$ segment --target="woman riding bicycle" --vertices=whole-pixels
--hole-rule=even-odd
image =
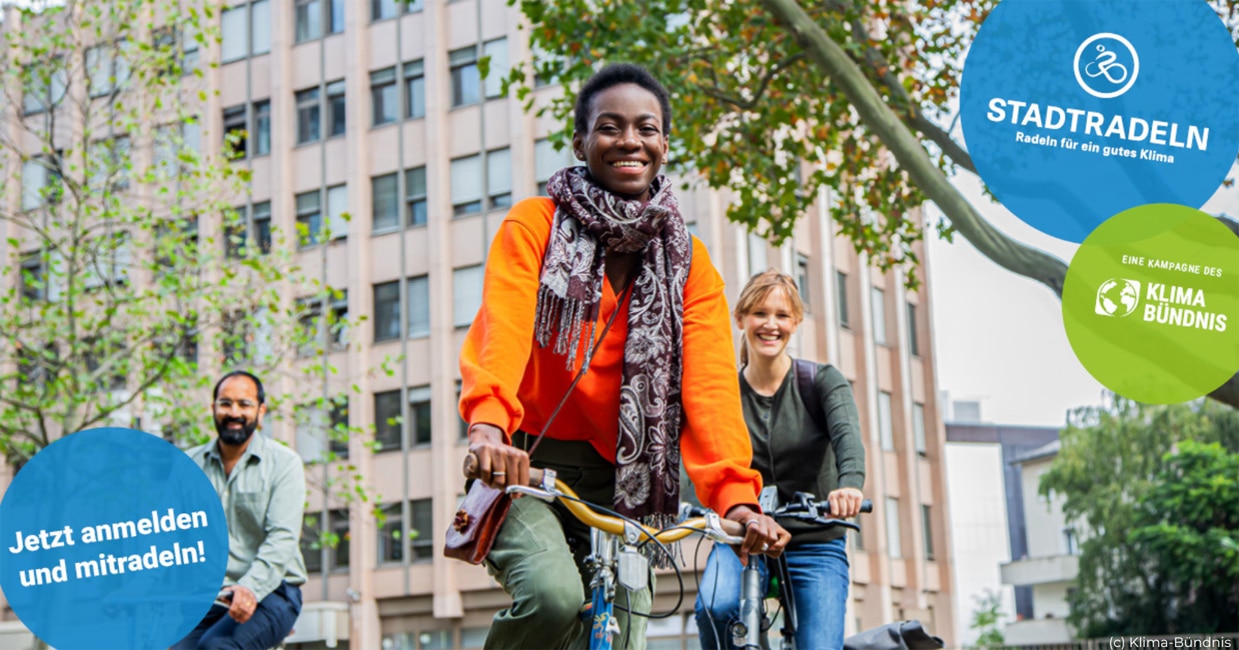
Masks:
[[[831,365],[819,366],[813,382],[826,419],[827,432],[818,430],[796,380],[792,359],[785,349],[803,318],[804,308],[793,278],[772,270],[751,277],[737,301],[733,318],[743,333],[740,380],[741,400],[754,451],[753,468],[759,470],[766,486],[777,486],[780,502],[789,501],[795,492],[808,492],[830,501],[831,517],[851,518],[860,511],[866,464],[855,402],[847,379]],[[785,552],[797,614],[796,646],[806,650],[842,648],[845,610],[849,583],[848,566],[843,529],[814,530],[794,522],[786,523],[793,537]],[[732,648],[728,626],[738,613],[742,562],[729,547],[714,546],[700,583],[696,606],[696,617],[702,648]]]
[[[632,65],[614,65],[597,72],[581,89],[575,108],[573,151],[586,166],[561,169],[548,181],[548,197],[529,198],[513,207],[498,231],[486,265],[483,304],[470,329],[461,354],[462,388],[461,415],[469,424],[470,451],[477,456],[480,479],[496,488],[527,483],[530,465],[552,468],[579,496],[661,529],[678,515],[680,456],[705,504],[747,527],[741,553],[780,552],[790,536],[756,505],[761,477],[750,468],[751,448],[741,414],[732,356],[719,342],[730,336],[723,284],[703,245],[688,233],[669,181],[658,172],[667,154],[671,116],[667,92],[647,71]],[[559,506],[526,497],[514,501],[485,563],[514,601],[495,616],[485,647],[548,648],[583,643],[586,629],[577,616],[585,600],[583,561],[589,550],[589,530]],[[645,618],[628,617],[620,608],[648,614],[652,598],[647,589],[615,598],[621,635],[615,646],[644,648]],[[539,434],[546,434],[532,458],[524,451]],[[588,358],[588,372],[577,375]]]

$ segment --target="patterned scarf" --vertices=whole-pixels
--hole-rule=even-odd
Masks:
[[[540,282],[534,340],[544,348],[554,339],[554,352],[565,355],[571,371],[586,323],[592,324],[585,352],[588,362],[601,299],[607,250],[619,253],[643,252],[642,263],[632,283],[623,365],[616,461],[615,510],[658,529],[672,524],[678,514],[682,375],[683,294],[691,261],[692,242],[667,178],[660,175],[652,182],[648,203],[623,199],[598,186],[588,177],[584,166],[561,169],[550,178],[547,189],[557,206]]]

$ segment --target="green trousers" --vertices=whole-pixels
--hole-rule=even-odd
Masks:
[[[495,615],[485,645],[485,649],[525,649],[588,648],[590,630],[580,619],[580,609],[590,599],[589,574],[583,561],[590,552],[590,530],[558,503],[554,505],[527,496],[515,499],[486,561],[487,569],[513,599],[512,605]],[[611,507],[614,491],[614,467],[587,443],[545,439],[535,452],[532,465],[556,470],[558,477],[586,501]],[[612,637],[614,649],[645,649],[646,618],[619,610],[620,606],[648,614],[652,603],[651,588],[632,593],[617,585],[614,605],[620,632]],[[523,437],[518,432],[514,444],[520,445]]]

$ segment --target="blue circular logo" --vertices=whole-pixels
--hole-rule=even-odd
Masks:
[[[997,5],[980,29],[966,59],[961,85],[961,121],[966,144],[979,175],[996,197],[1019,218],[1044,233],[1078,243],[1110,216],[1137,206],[1162,202],[1200,207],[1219,189],[1239,150],[1239,55],[1227,29],[1207,3],[1176,0],[1146,0],[1133,12],[1129,0],[1005,0]]]
[[[68,435],[45,448],[20,470],[0,502],[0,587],[17,616],[34,634],[60,650],[111,648],[165,648],[187,635],[206,614],[223,583],[229,553],[227,526],[220,500],[205,474],[184,452],[159,437],[129,429],[103,427]]]

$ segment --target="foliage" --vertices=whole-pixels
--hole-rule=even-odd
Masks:
[[[957,232],[999,267],[1042,283],[1061,297],[1067,264],[998,230],[950,183],[950,175],[976,171],[967,150],[954,139],[959,84],[966,50],[996,0],[931,0],[909,3],[896,0],[829,0],[815,4],[790,0],[657,0],[639,3],[616,0],[568,0],[552,3],[509,0],[523,11],[535,60],[532,70],[515,66],[504,81],[528,107],[564,126],[554,137],[561,145],[569,134],[574,90],[603,62],[629,61],[649,67],[670,90],[674,117],[671,168],[692,183],[730,191],[727,217],[781,243],[816,199],[824,197],[840,233],[882,271],[901,267],[909,290],[919,286],[918,242],[924,238],[923,226],[911,217],[925,202],[933,202],[945,218],[936,227],[947,239]],[[1235,0],[1210,0],[1211,5],[1239,40],[1239,8]],[[1238,375],[1209,395],[1239,408]],[[562,82],[568,91],[551,96],[536,89],[549,82]],[[1239,234],[1239,224],[1225,220]]]
[[[1210,632],[1236,629],[1235,551],[1222,542],[1225,537],[1236,539],[1238,517],[1233,470],[1239,446],[1239,413],[1211,401],[1169,406],[1147,406],[1116,396],[1109,407],[1076,410],[1061,437],[1061,450],[1040,485],[1042,495],[1062,494],[1064,515],[1083,530],[1077,589],[1070,595],[1071,623],[1082,637],[1135,634]],[[1215,616],[1229,607],[1228,616]]]
[[[987,589],[983,596],[974,596],[975,606],[972,614],[971,629],[979,633],[971,648],[992,648],[1004,646],[1005,641],[1001,628],[1004,618],[1001,593],[994,590]]]
[[[331,234],[261,228],[246,212],[250,173],[244,154],[246,130],[212,133],[200,116],[211,92],[205,72],[219,65],[207,56],[219,40],[220,3],[214,1],[124,0],[90,3],[77,0],[49,6],[11,9],[0,52],[6,98],[0,142],[5,200],[0,209],[0,387],[0,453],[17,467],[61,435],[99,426],[131,426],[159,433],[183,446],[210,440],[209,392],[215,377],[232,368],[250,369],[264,379],[270,393],[268,422],[330,410],[329,401],[346,400],[345,381],[330,362],[328,353],[349,346],[349,325],[360,321],[330,307],[345,297],[302,266],[300,255]],[[323,476],[349,498],[369,499],[353,466],[333,463],[335,477]],[[344,441],[362,429],[320,418],[317,433]],[[203,143],[226,142],[219,155]]]

